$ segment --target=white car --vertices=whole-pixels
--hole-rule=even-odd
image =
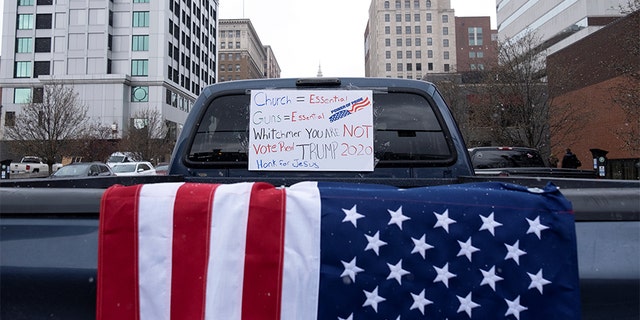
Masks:
[[[127,162],[123,163],[117,163],[112,165],[112,171],[118,176],[125,176],[148,175],[156,175],[156,170],[150,162]]]

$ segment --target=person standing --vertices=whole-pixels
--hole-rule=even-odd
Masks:
[[[574,153],[572,153],[571,149],[567,148],[566,153],[563,158],[562,161],[561,167],[564,168],[577,168],[581,166],[581,162],[580,161]]]

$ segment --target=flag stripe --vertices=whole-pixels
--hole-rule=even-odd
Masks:
[[[217,184],[186,184],[179,189],[176,196],[173,225],[174,225],[173,238],[173,260],[171,293],[171,319],[203,319],[205,310],[206,275],[209,250],[210,222],[212,203]]]
[[[211,218],[211,230],[209,260],[207,274],[207,282],[205,319],[209,320],[216,319],[241,319],[241,310],[244,264],[244,258],[246,243],[246,227],[248,216],[248,205],[251,194],[252,183],[237,183],[239,184],[220,185],[216,190],[213,201],[213,206]]]
[[[285,204],[284,189],[277,189],[267,183],[255,183],[252,190],[251,195],[247,228],[247,241],[245,255],[245,271],[243,284],[242,319],[254,319],[275,320],[280,319],[280,308],[282,268],[284,237]]]
[[[305,182],[296,184],[286,190],[286,216],[284,270],[281,309],[281,319],[298,320],[307,319],[312,320],[317,318],[319,284],[320,280],[320,237],[321,233],[320,196],[316,182]]]
[[[141,185],[127,188],[111,188],[105,191],[101,203],[99,242],[99,258],[98,279],[99,283],[97,297],[97,319],[115,319],[130,320],[139,319],[138,291],[137,244],[137,233],[138,195]],[[119,214],[106,214],[113,212]]]
[[[183,183],[171,183],[169,184],[153,184],[145,185],[140,189],[138,209],[138,261],[140,304],[140,319],[145,319],[170,320],[171,284],[173,229],[173,215],[174,203],[177,191]]]

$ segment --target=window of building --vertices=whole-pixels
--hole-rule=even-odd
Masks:
[[[241,54],[239,53],[235,53],[235,59],[236,61],[240,61],[241,59]]]
[[[32,45],[33,41],[32,38],[17,38],[16,41],[16,53],[27,53],[32,52]]]
[[[477,69],[475,64],[470,64],[470,70],[475,71]]]
[[[397,71],[403,71],[403,63],[397,63]]]
[[[412,63],[407,63],[406,66],[406,71],[413,71],[413,67]]]
[[[37,0],[37,5],[51,5],[53,4],[53,0]]]
[[[390,34],[390,26],[385,26],[385,34]]]
[[[449,34],[448,29],[448,27],[443,27],[442,29],[442,33],[443,35],[447,35]]]
[[[415,46],[421,46],[421,38],[415,38]]]
[[[240,64],[236,64],[235,66],[235,70],[236,72],[240,72],[241,70]]]
[[[391,51],[386,51],[385,54],[385,58],[387,59],[391,59]]]
[[[484,70],[484,65],[483,64],[479,64],[477,65],[478,69],[479,70]]]
[[[433,58],[433,50],[428,50],[427,53],[427,58],[431,58],[429,59]]]
[[[146,59],[135,59],[131,61],[131,75],[134,76],[148,76],[148,60]]]
[[[37,14],[36,17],[36,29],[52,29],[52,14]]]
[[[147,11],[134,11],[133,13],[132,22],[132,26],[135,27],[149,27],[149,12]]]
[[[389,72],[391,71],[391,63],[386,63],[386,71]]]
[[[442,15],[442,22],[444,23],[448,23],[449,19],[448,20],[448,15]]]
[[[430,13],[426,13],[426,21],[432,21],[432,14]]]
[[[22,30],[33,29],[34,25],[34,21],[33,14],[18,14],[17,21],[17,29]]]
[[[242,37],[241,36],[241,32],[240,30],[236,30],[235,32],[235,36],[238,38]]]
[[[396,34],[402,34],[402,27],[400,26],[396,26]]]
[[[414,29],[414,33],[416,34],[420,34],[421,32],[421,27],[419,26],[415,26]]]
[[[444,64],[444,70],[445,72],[449,72],[450,70],[450,65],[448,64]]]
[[[222,64],[220,66],[220,71],[223,72],[225,71],[225,66],[226,65]]]
[[[34,68],[33,77],[36,78],[41,75],[50,75],[50,61],[35,61],[34,64]]]
[[[35,87],[34,89],[33,87],[32,101],[35,103],[42,103],[44,100],[44,88],[42,87]]]
[[[390,22],[390,14],[385,14],[384,17],[384,21],[386,22]]]
[[[417,59],[421,59],[422,57],[421,55],[422,51],[418,50],[416,50],[415,53],[415,58]]]
[[[416,63],[416,71],[422,71],[422,64],[420,63]]]
[[[427,34],[431,34],[432,32],[432,27],[433,26],[430,25],[426,26],[426,32]]]
[[[477,54],[477,58],[483,58],[483,52],[482,51],[478,51]]]
[[[396,46],[402,46],[402,38],[397,38],[396,41]]]
[[[449,58],[449,51],[444,51],[443,54],[443,58],[446,60],[450,59]]]
[[[469,51],[469,58],[476,58],[476,52],[472,51]]]
[[[131,88],[131,102],[148,102],[149,100],[149,87],[147,86],[135,86]]]
[[[468,29],[469,45],[472,46],[478,46],[483,45],[483,32],[481,27],[469,27]]]
[[[414,21],[416,22],[420,22],[421,20],[421,15],[419,13],[415,13],[417,14],[414,14]]]
[[[401,9],[401,2],[398,0],[396,0],[395,3],[395,8],[397,9]]]
[[[133,36],[132,37],[132,51],[148,51],[149,49],[149,36],[147,35],[135,35]]]
[[[33,6],[35,2],[34,0],[18,0],[18,6]]]
[[[414,8],[420,8],[420,1],[418,0],[414,0]]]
[[[433,63],[428,63],[428,69],[429,71],[433,71]]]
[[[449,39],[443,39],[443,47],[449,47]]]
[[[133,3],[149,3],[149,0],[133,0]]]
[[[31,62],[29,61],[16,61],[15,63],[14,76],[16,78],[27,78],[31,77],[32,74],[31,69]]]
[[[405,22],[411,22],[411,15],[410,13],[406,13],[405,16]]]
[[[385,1],[384,3],[384,7],[385,9],[389,9],[390,8],[390,4],[389,1]]]
[[[397,59],[402,59],[403,55],[402,51],[397,51],[396,55]]]
[[[51,38],[47,37],[39,37],[35,39],[35,52],[51,52],[51,44],[52,46]]]
[[[427,45],[430,46],[433,44],[433,40],[434,39],[430,38],[425,39],[427,40]]]
[[[408,59],[412,59],[412,53],[414,52],[410,51],[406,51],[405,54],[406,58]]]
[[[412,39],[410,38],[406,38],[408,39],[405,39],[406,46],[411,46],[412,44]]]
[[[31,88],[15,88],[14,91],[14,103],[17,104],[26,104],[30,102],[31,96]]]
[[[11,111],[7,111],[5,114],[5,127],[11,127],[15,126],[15,112]]]
[[[396,13],[396,22],[402,22],[402,14],[398,13],[397,15]]]
[[[431,0],[426,0],[426,6],[427,8],[431,8]]]
[[[225,42],[221,42],[220,44],[220,48],[223,49],[227,48],[226,47]]]
[[[411,34],[412,29],[411,26],[406,26],[405,29],[405,34]]]
[[[405,0],[404,3],[404,8],[406,9],[410,9],[410,5],[411,1],[409,0]]]

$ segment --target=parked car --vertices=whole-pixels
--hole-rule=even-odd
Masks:
[[[154,167],[150,162],[143,161],[141,162],[135,162],[117,163],[112,165],[112,171],[118,176],[124,176],[147,175],[156,175],[156,171]]]
[[[39,157],[35,156],[25,156],[18,162],[14,162],[10,164],[11,176],[13,178],[27,178],[46,177],[50,174],[48,165],[45,160]],[[53,172],[57,171],[62,165],[58,163],[54,163],[52,167]]]
[[[158,164],[155,168],[157,176],[158,175],[167,175],[168,173],[169,168],[169,164],[165,162],[160,162],[162,163],[158,163]]]
[[[54,178],[77,178],[86,177],[109,176],[115,176],[115,175],[109,166],[103,163],[99,162],[75,162],[64,166],[59,169],[53,174],[49,177]]]
[[[109,157],[106,162],[106,164],[112,167],[115,164],[119,163],[136,162],[141,161],[143,160],[134,153],[132,152],[113,152]]]

